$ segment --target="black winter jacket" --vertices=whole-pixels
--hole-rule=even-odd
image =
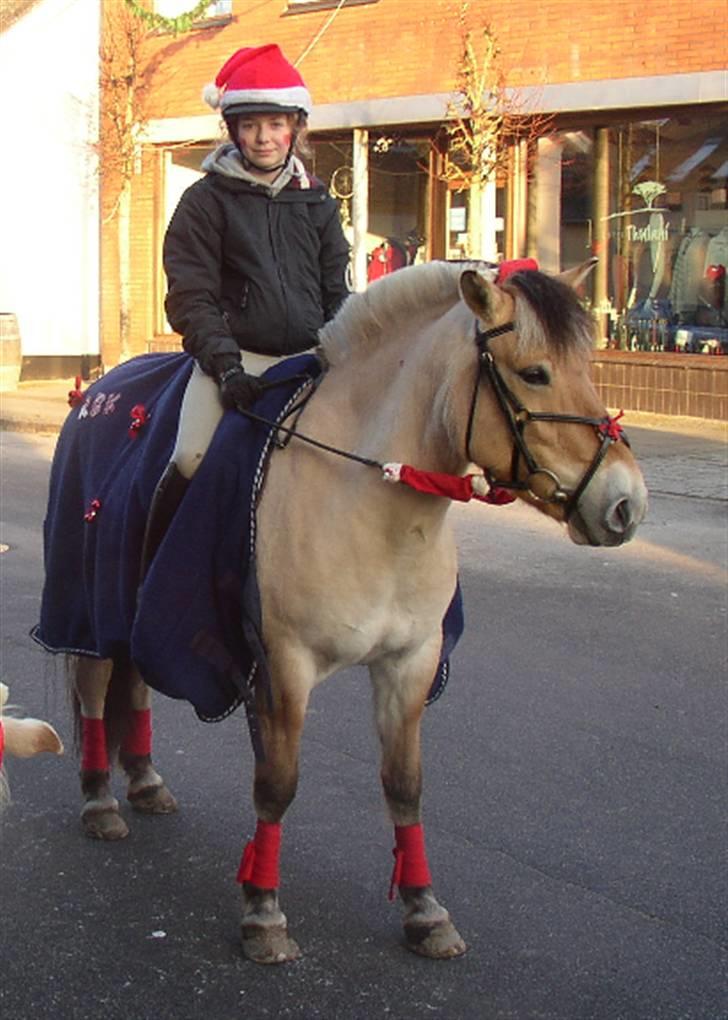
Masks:
[[[332,317],[348,293],[345,278],[350,249],[342,231],[336,202],[315,179],[310,189],[300,189],[291,182],[273,198],[265,187],[210,172],[185,191],[170,222],[164,241],[164,267],[169,281],[165,309],[172,328],[182,335],[184,349],[199,361],[202,370],[214,376],[225,359],[215,356],[237,354],[242,349],[270,355],[286,355],[301,352],[317,343],[317,330]]]

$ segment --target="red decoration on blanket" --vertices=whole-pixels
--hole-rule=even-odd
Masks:
[[[151,708],[132,711],[128,729],[122,741],[121,749],[124,754],[134,756],[147,756],[151,754],[152,736]]]
[[[89,523],[94,521],[102,505],[100,499],[93,499],[89,505],[88,509],[84,515],[84,520]]]
[[[441,473],[422,471],[406,464],[388,463],[383,466],[383,479],[389,482],[401,482],[418,491],[459,501],[468,501],[472,498],[494,505],[503,505],[514,501],[515,497],[507,490],[496,486],[492,488],[484,476],[477,474],[458,476]]]
[[[106,772],[109,768],[104,720],[87,717],[83,716],[81,722],[81,772],[97,771]]]
[[[130,410],[131,422],[128,432],[129,437],[133,439],[137,438],[139,432],[147,423],[149,419],[146,409],[143,404],[137,404]]]
[[[74,389],[70,390],[68,393],[68,403],[70,407],[75,407],[84,401],[84,395],[80,388],[82,380],[80,376],[76,376]]]
[[[511,275],[517,272],[528,271],[537,271],[539,267],[535,259],[529,258],[525,258],[502,262],[498,267],[496,278],[497,283],[502,283]]]
[[[280,883],[279,874],[279,859],[282,827],[280,823],[268,823],[260,819],[257,823],[254,839],[245,846],[237,876],[237,883],[249,882],[260,889],[277,889]]]
[[[395,826],[395,840],[396,844],[393,850],[395,861],[390,885],[389,896],[390,902],[396,898],[396,888],[401,887],[424,887],[432,885],[432,881],[424,845],[424,832],[421,823],[407,826]]]
[[[620,440],[624,431],[623,427],[617,423],[624,415],[624,410],[621,410],[615,417],[608,416],[599,426],[599,430],[602,435],[606,436],[615,441]]]

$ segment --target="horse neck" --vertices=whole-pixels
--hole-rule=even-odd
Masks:
[[[448,353],[451,348],[439,322],[422,328],[411,327],[401,332],[394,332],[375,348],[349,358],[333,370],[337,390],[351,409],[351,434],[363,455],[382,462],[395,461],[411,464],[423,470],[460,473],[465,465],[464,451],[459,451],[448,430]]]

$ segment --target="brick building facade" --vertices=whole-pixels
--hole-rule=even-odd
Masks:
[[[721,238],[728,238],[728,87],[725,0],[705,0],[697,13],[676,0],[639,5],[627,0],[593,0],[576,11],[570,0],[549,0],[537,6],[514,0],[470,0],[468,22],[472,29],[488,22],[499,44],[499,64],[520,108],[550,115],[547,135],[514,148],[485,205],[482,256],[492,259],[534,254],[546,270],[558,271],[597,251],[601,260],[589,294],[602,328],[602,346],[676,359],[670,352],[728,350],[725,278],[705,281],[706,252],[684,308],[677,303],[678,257],[694,234],[726,270]],[[354,249],[351,271],[358,287],[394,252],[399,260],[465,255],[468,199],[436,178],[434,143],[451,100],[462,51],[458,0],[217,0],[191,31],[176,35],[151,31],[144,45],[149,118],[132,182],[131,354],[176,345],[164,318],[161,245],[166,222],[182,189],[198,176],[200,161],[220,136],[219,119],[202,104],[200,91],[236,47],[275,41],[299,68],[315,100],[311,129],[313,170],[338,193]],[[116,219],[102,228],[101,362],[108,367],[120,359]],[[712,391],[710,417],[727,416],[723,361],[715,359],[717,393]],[[190,0],[157,0],[160,12],[173,15],[192,6]],[[608,387],[608,349],[599,375]]]

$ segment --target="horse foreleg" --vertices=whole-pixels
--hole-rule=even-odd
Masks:
[[[119,803],[112,794],[110,784],[110,768],[104,717],[106,698],[113,669],[113,661],[79,657],[75,665],[74,687],[80,718],[81,758],[81,787],[85,800],[81,815],[82,824],[87,837],[107,840],[118,840],[127,836],[129,830],[119,812]]]
[[[254,839],[245,847],[238,875],[243,892],[243,904],[241,934],[244,954],[253,961],[266,964],[287,962],[300,957],[299,947],[288,934],[287,919],[280,908],[278,898],[281,821],[296,792],[298,777],[298,755],[308,696],[307,692],[298,696],[276,695],[273,711],[269,710],[262,697],[258,699],[258,709],[266,761],[256,763],[254,785],[254,803],[258,819]]]
[[[129,779],[127,798],[134,810],[149,814],[168,814],[177,811],[177,802],[152,764],[152,724],[151,691],[135,668],[131,666],[130,710],[128,724],[120,745],[119,761]]]
[[[421,721],[428,685],[423,686],[421,678],[431,676],[435,670],[416,662],[403,669],[400,663],[396,667],[378,666],[371,669],[374,688],[376,719],[382,748],[381,777],[386,803],[395,829],[394,866],[389,899],[395,899],[397,888],[404,905],[404,929],[406,946],[413,952],[427,957],[444,959],[458,956],[465,952],[466,946],[450,919],[448,912],[435,898],[425,849],[424,832],[421,820],[421,792],[422,788],[420,734]]]

